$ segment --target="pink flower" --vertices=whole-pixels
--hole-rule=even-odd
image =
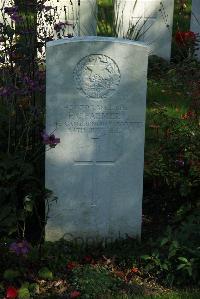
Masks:
[[[6,298],[16,298],[18,294],[17,288],[16,290],[14,287],[8,287],[6,293]]]
[[[70,294],[70,298],[76,298],[80,297],[81,293],[80,292],[75,290],[76,291],[72,291]]]

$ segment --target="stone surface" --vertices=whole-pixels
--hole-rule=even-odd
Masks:
[[[124,237],[126,233],[132,236],[140,236],[141,228],[143,181],[143,163],[145,120],[147,73],[148,47],[140,43],[112,38],[88,37],[59,40],[47,44],[47,87],[46,110],[46,128],[48,133],[52,132],[61,139],[61,143],[46,153],[46,187],[52,190],[58,198],[57,203],[52,204],[46,230],[46,240],[55,240],[64,236],[66,239],[81,238],[90,238],[94,241],[98,239]]]
[[[191,23],[191,31],[192,31],[200,35],[200,1],[198,0],[192,0],[192,6]],[[197,55],[198,60],[200,60],[200,42],[199,44],[199,48],[196,53]]]
[[[97,7],[96,0],[48,0],[45,2],[45,6],[51,6],[55,8],[55,15],[55,19],[57,23],[62,22],[68,22],[70,25],[66,26],[64,34],[72,34],[73,36],[96,35],[97,19]],[[46,26],[45,15],[47,13],[47,15],[54,14],[52,10],[49,12],[45,12],[45,9],[42,17],[43,19],[43,24],[45,24],[41,26]],[[52,31],[53,27],[49,25],[47,31]],[[55,37],[56,37],[55,31],[54,33]]]
[[[132,36],[137,39],[141,40],[148,44],[151,50],[151,54],[154,54],[167,60],[170,60],[171,52],[171,46],[172,30],[173,22],[174,0],[115,0],[115,20],[116,18],[118,36],[123,37],[127,37],[130,33],[129,28],[134,28]]]

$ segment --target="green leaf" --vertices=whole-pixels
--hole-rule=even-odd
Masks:
[[[190,262],[186,259],[188,258],[182,257],[178,257],[178,261],[179,260],[185,263],[189,263]]]
[[[39,294],[39,285],[36,283],[32,283],[29,285],[29,289],[32,295],[32,293],[35,294]]]
[[[180,264],[177,268],[177,270],[183,269],[186,265],[184,264]]]
[[[170,251],[168,257],[169,260],[170,258],[175,256],[177,251],[178,250],[174,249]]]
[[[161,245],[161,247],[167,243],[168,243],[169,239],[167,238],[163,238],[161,241],[160,247]]]
[[[148,255],[144,255],[140,257],[142,258],[140,259],[147,260],[151,259],[152,258]]]
[[[162,266],[162,269],[167,270],[169,269],[167,264],[162,264],[161,268]]]
[[[40,269],[38,273],[39,277],[39,278],[43,279],[47,279],[49,280],[53,279],[53,273],[46,267],[44,267]]]
[[[4,272],[3,276],[5,280],[12,281],[17,278],[20,277],[20,272],[16,270],[8,269]]]
[[[18,298],[21,299],[30,299],[30,293],[28,289],[29,288],[23,287],[22,286],[19,290],[18,294]]]

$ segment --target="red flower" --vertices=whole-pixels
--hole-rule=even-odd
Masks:
[[[92,261],[92,257],[90,256],[84,256],[84,262],[89,263],[93,262]]]
[[[188,112],[182,115],[181,114],[181,119],[185,120],[186,119],[191,119],[195,118],[195,113],[192,111],[188,111]]]
[[[131,269],[131,273],[138,273],[139,272],[138,268],[135,268],[135,267]]]
[[[6,292],[6,298],[16,298],[18,294],[17,288],[16,290],[14,287],[8,287],[7,291]]]
[[[182,32],[178,31],[177,33],[176,31],[175,39],[176,43],[180,45],[184,45],[188,44],[193,43],[195,42],[197,37],[195,33],[191,31],[186,32]]]
[[[70,294],[70,298],[77,298],[82,294],[80,292],[75,290],[76,291],[72,291]]]
[[[76,268],[77,265],[76,262],[68,262],[67,267],[68,270],[74,270],[72,269]]]

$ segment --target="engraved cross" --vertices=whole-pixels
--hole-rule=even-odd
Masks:
[[[97,153],[97,145],[98,143],[101,139],[98,137],[93,137],[95,138],[90,138],[93,139],[95,142],[95,148],[94,159],[88,160],[83,160],[85,159],[79,160],[75,160],[74,162],[76,163],[73,165],[84,166],[92,166],[92,179],[91,177],[92,183],[92,200],[91,207],[96,207],[97,203],[97,197],[95,191],[97,182],[96,173],[96,167],[101,166],[111,166],[111,167],[115,165],[115,159],[99,159]],[[99,148],[101,149],[101,144]]]

